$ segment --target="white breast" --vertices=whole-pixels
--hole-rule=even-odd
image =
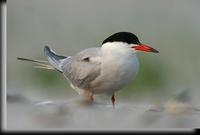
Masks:
[[[139,62],[137,58],[135,53],[131,50],[127,44],[123,43],[107,43],[102,46],[102,62],[101,73],[100,77],[95,80],[96,86],[98,86],[98,88],[93,92],[96,93],[101,93],[105,92],[112,93],[122,88],[128,84],[136,75],[138,71],[139,67]]]

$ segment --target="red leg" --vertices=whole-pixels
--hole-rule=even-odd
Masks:
[[[112,100],[112,104],[114,110],[115,108],[115,97],[113,93],[111,100]]]
[[[93,95],[90,96],[90,101],[93,102],[94,100]]]

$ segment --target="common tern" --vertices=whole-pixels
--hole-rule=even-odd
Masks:
[[[21,60],[31,61],[39,64],[41,68],[51,69],[55,69],[64,75],[70,83],[72,88],[76,90],[77,92],[88,100],[93,101],[93,94],[105,93],[110,95],[112,103],[113,109],[115,106],[115,95],[114,97],[115,92],[121,89],[131,82],[136,76],[138,72],[139,68],[139,62],[136,53],[140,51],[158,53],[157,50],[147,45],[141,43],[136,35],[132,33],[128,32],[119,32],[110,36],[103,41],[101,47],[91,48],[86,49],[79,52],[73,56],[64,56],[58,55],[51,49],[47,46],[44,47],[44,54],[48,61],[42,61],[23,58],[17,58]]]

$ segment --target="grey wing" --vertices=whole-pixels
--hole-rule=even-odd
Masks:
[[[100,75],[101,69],[101,53],[100,48],[90,48],[85,50],[84,50],[75,55],[75,56],[67,58],[66,61],[63,62],[63,66],[62,67],[64,76],[68,78],[74,86],[84,89],[90,90],[90,84],[94,79]]]

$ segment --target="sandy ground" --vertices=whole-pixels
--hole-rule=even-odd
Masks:
[[[51,129],[67,130],[88,129],[95,129],[99,130],[108,129],[122,130],[127,129],[131,130],[143,128],[151,129],[160,128],[195,128],[200,126],[200,108],[197,106],[192,106],[191,104],[174,101],[168,101],[165,105],[161,106],[152,105],[148,104],[137,104],[121,102],[118,102],[115,109],[113,109],[112,105],[99,102],[95,102],[91,104],[84,102],[80,98],[76,98],[68,101],[59,100],[53,101],[32,101],[22,96],[18,95],[12,95],[8,97],[7,112],[7,128],[10,130],[29,130],[38,129],[42,130]]]

